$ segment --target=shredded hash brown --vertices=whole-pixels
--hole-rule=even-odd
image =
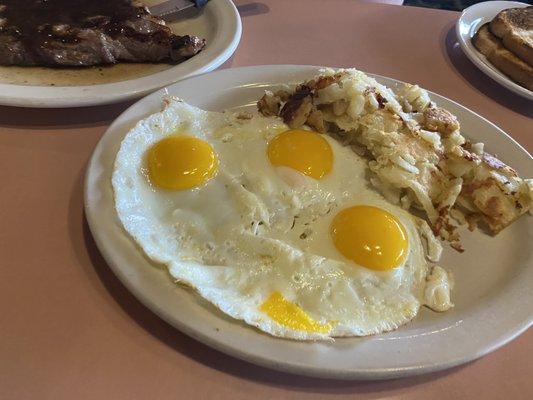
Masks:
[[[324,69],[318,76],[293,88],[282,89],[274,93],[268,90],[258,103],[258,109],[263,115],[279,115],[292,129],[306,125],[320,132],[327,133],[352,146],[357,153],[366,157],[372,174],[371,183],[390,201],[407,209],[414,207],[424,211],[435,234],[448,241],[459,251],[463,250],[457,230],[457,223],[465,223],[473,230],[478,220],[484,221],[492,233],[496,234],[530,209],[533,196],[533,180],[520,178],[515,171],[494,156],[484,152],[482,143],[472,143],[461,134],[459,121],[453,114],[432,102],[427,92],[416,85],[407,84],[395,92],[355,69],[338,70]]]

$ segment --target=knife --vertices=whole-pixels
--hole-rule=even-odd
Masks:
[[[154,15],[160,16],[164,16],[181,12],[192,7],[195,7],[199,9],[203,7],[210,0],[169,0],[153,6],[148,7],[149,12]]]

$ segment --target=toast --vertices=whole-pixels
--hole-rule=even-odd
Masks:
[[[503,45],[509,50],[531,66],[533,66],[533,6],[522,8],[514,8],[501,11],[490,23],[489,28],[492,33],[503,41]]]
[[[533,91],[533,67],[528,64],[506,48],[500,39],[491,33],[489,27],[489,23],[481,26],[472,39],[473,44],[487,59],[491,63],[499,70],[511,78],[515,82],[532,91]]]

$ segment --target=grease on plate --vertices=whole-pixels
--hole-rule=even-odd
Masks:
[[[0,66],[0,83],[7,84],[34,86],[79,86],[103,84],[124,81],[153,74],[173,67],[175,65],[164,63],[141,63],[135,64],[122,63],[109,66],[70,68],[25,67],[13,66]]]

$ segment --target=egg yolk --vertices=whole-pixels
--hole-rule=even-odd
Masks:
[[[393,215],[379,208],[371,206],[356,206],[340,211],[334,218],[330,227],[333,242],[338,251],[347,258],[364,267],[375,270],[388,270],[398,267],[405,259],[408,249],[408,241],[406,233],[403,227]]]
[[[288,130],[274,137],[268,144],[267,154],[270,161],[274,166],[285,166],[296,170],[315,179],[320,179],[331,171],[333,162],[333,153],[330,145],[326,139],[320,134],[315,132],[303,130]]]
[[[273,292],[267,300],[261,305],[260,310],[266,314],[272,319],[282,325],[291,329],[295,330],[320,333],[328,333],[332,328],[331,324],[321,324],[313,319],[299,307],[295,304],[285,299],[280,292]]]
[[[210,144],[197,138],[188,136],[177,135],[165,138],[153,145],[148,151],[147,158],[150,178],[152,182],[158,186],[166,189],[177,190],[189,189],[200,186],[206,182],[216,174],[218,165],[218,159],[216,154]]]

